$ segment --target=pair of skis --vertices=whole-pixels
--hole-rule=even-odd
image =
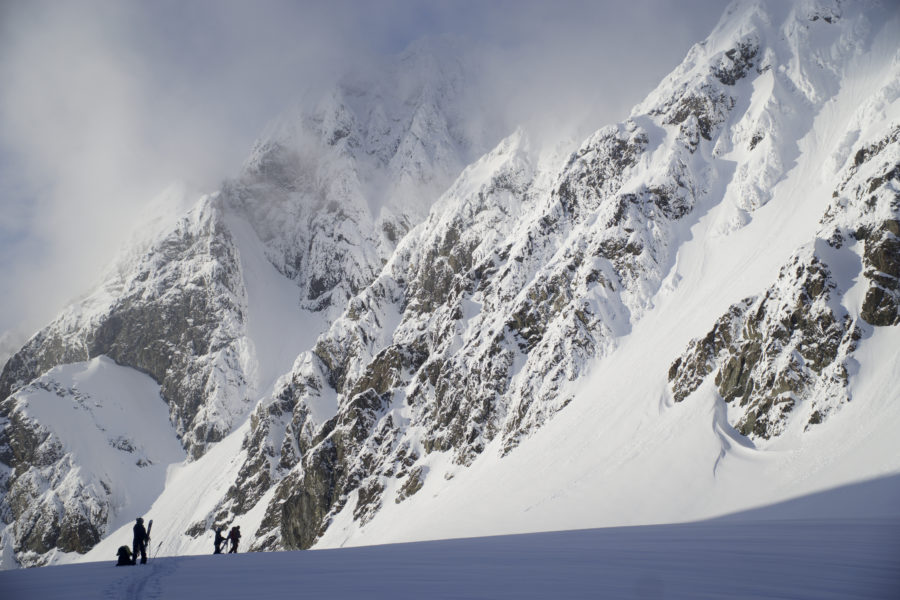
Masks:
[[[147,535],[148,555],[148,563],[156,555],[152,553],[152,548],[150,545],[150,536],[153,523],[152,519],[148,521],[148,526],[146,534]],[[157,545],[156,552],[157,554],[159,550],[160,546],[161,548],[162,541]]]
[[[148,521],[148,526],[145,533],[146,539],[146,558],[148,563],[157,555],[162,543],[161,541],[157,546],[155,554],[152,550],[152,546],[150,544],[150,536],[152,529],[153,521],[152,519]],[[137,550],[130,558],[130,561],[125,563],[120,562],[117,566],[120,564],[129,564],[133,565],[137,564]],[[120,555],[120,560],[122,559],[122,555]]]

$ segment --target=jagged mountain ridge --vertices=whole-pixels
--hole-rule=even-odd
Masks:
[[[135,261],[122,261],[101,288],[81,302],[68,308],[59,318],[37,334],[5,365],[0,386],[5,398],[56,365],[80,362],[103,354],[151,375],[162,387],[161,393],[168,401],[173,423],[186,448],[201,452],[205,444],[221,439],[241,413],[239,406],[249,402],[240,346],[246,301],[237,252],[223,218],[220,202],[207,198]]]
[[[181,539],[172,548],[192,548],[211,525],[238,518],[258,525],[244,528],[256,548],[307,547],[322,536],[334,543],[337,525],[359,532],[391,509],[423,502],[420,492],[488,453],[510,454],[578,394],[577,385],[653,309],[658,295],[677,283],[678,253],[694,224],[716,206],[719,236],[738,235],[773,198],[772,190],[804,154],[796,142],[810,131],[816,114],[840,91],[850,61],[868,51],[868,31],[876,27],[863,8],[823,2],[786,7],[776,3],[752,2],[735,4],[707,41],[695,47],[681,66],[622,125],[601,129],[568,159],[558,160],[530,147],[526,134],[517,133],[464,172],[423,224],[404,238],[379,274],[348,301],[347,310],[260,403],[247,422],[231,435],[244,438],[220,501],[177,520],[170,533]],[[890,154],[893,143],[883,133],[850,124],[835,171],[845,167],[850,157],[871,154],[882,138]],[[891,228],[876,230],[874,281],[891,297]],[[868,187],[880,176],[878,212],[890,211],[895,177],[889,167],[852,185]],[[265,219],[250,218],[274,266],[290,276],[280,247],[261,233]],[[883,105],[893,107],[893,71],[885,77]],[[252,165],[239,186],[255,187]],[[793,271],[785,268],[784,288],[794,287]],[[862,217],[856,207],[843,217],[849,224]],[[817,394],[815,385],[794,390],[800,395]],[[846,200],[857,206],[862,195],[846,192]],[[223,200],[230,206],[238,203],[227,189]],[[728,421],[741,428],[745,414]],[[853,350],[844,344],[839,362]]]
[[[258,409],[251,440],[252,473],[264,472],[266,484],[286,472],[261,526],[272,533],[259,547],[307,547],[345,507],[363,525],[392,495],[398,503],[420,489],[429,470],[424,457],[432,452],[450,451],[457,462],[468,463],[499,435],[505,452],[568,402],[564,386],[584,372],[586,363],[603,356],[648,308],[670,266],[692,211],[720,186],[734,186],[732,216],[720,228],[724,235],[744,226],[771,197],[771,187],[785,172],[796,153],[782,138],[806,133],[812,125],[807,108],[825,104],[838,89],[839,66],[822,67],[824,54],[846,62],[862,49],[852,37],[868,26],[859,20],[828,30],[842,18],[838,5],[800,5],[781,14],[760,3],[737,7],[705,44],[695,47],[684,63],[621,127],[602,130],[579,149],[543,195],[533,189],[528,161],[521,158],[518,137],[505,141],[493,157],[495,171],[476,163],[418,230],[409,236],[376,283],[351,303],[349,310],[296,366],[292,379],[272,403]],[[748,434],[775,435],[753,411],[733,424]],[[324,423],[313,418],[322,395],[337,399],[337,415]],[[820,423],[836,402],[826,393],[812,420]],[[852,328],[835,343],[846,356],[858,335]],[[484,227],[480,212],[500,208],[511,222],[489,219]],[[748,150],[729,179],[728,166],[740,146]],[[811,385],[797,394],[809,396],[825,393]],[[787,279],[803,285],[803,271],[789,273]],[[513,233],[498,245],[496,231]],[[281,422],[269,435],[272,420]],[[478,173],[481,181],[465,181]]]
[[[5,417],[17,411],[17,393],[53,367],[105,356],[150,375],[160,386],[176,435],[194,460],[234,430],[277,375],[289,368],[293,355],[282,361],[291,347],[294,354],[345,308],[348,297],[372,281],[402,235],[423,215],[434,197],[491,139],[490,128],[475,130],[460,121],[464,114],[475,115],[466,97],[475,67],[452,39],[422,40],[376,71],[347,77],[325,94],[312,94],[274,122],[254,146],[241,174],[216,193],[202,198],[184,217],[145,240],[118,260],[99,289],[69,307],[6,362],[0,380]],[[11,445],[6,435],[3,462],[12,470],[3,487],[9,491],[32,468],[36,449],[28,445]],[[30,516],[7,506],[5,522],[55,523],[69,518],[69,508],[45,505],[50,513]],[[92,511],[89,540],[98,540],[116,515],[109,496],[99,491],[101,511]],[[286,344],[276,340],[270,310],[275,308],[285,322],[279,333],[298,338]],[[53,440],[53,433],[35,422],[36,439]],[[267,298],[273,285],[283,300],[277,307]],[[250,271],[267,271],[273,267],[284,280]],[[54,547],[49,534],[38,555]],[[35,499],[56,491],[32,489]],[[23,549],[23,538],[16,532],[13,545]],[[486,122],[501,123],[496,115],[483,115]],[[91,545],[85,541],[69,547],[85,550]],[[32,565],[46,560],[32,557]]]
[[[321,97],[312,95],[272,124],[254,147],[240,177],[223,189],[224,202],[233,211],[245,215],[267,247],[272,264],[301,287],[303,305],[315,310],[328,310],[330,321],[341,313],[349,299],[374,279],[402,236],[425,217],[431,204],[467,164],[497,142],[502,121],[496,114],[481,114],[471,96],[480,76],[472,50],[449,37],[417,41],[388,65],[344,77],[332,91]],[[479,129],[467,121],[484,123]]]

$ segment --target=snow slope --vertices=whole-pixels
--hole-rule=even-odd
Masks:
[[[265,396],[270,394],[277,378],[289,370],[296,356],[304,349],[312,345],[327,323],[320,316],[300,307],[300,291],[296,284],[282,275],[267,258],[264,247],[246,220],[236,215],[227,215],[226,221],[237,248],[247,299],[246,334],[248,341],[245,360],[253,365],[247,369],[254,395]]]
[[[896,598],[900,588],[900,518],[864,517],[822,520],[807,510],[822,503],[834,506],[853,498],[858,508],[878,487],[898,488],[897,477],[837,491],[821,496],[724,520],[675,525],[642,526],[436,541],[345,549],[209,556],[152,558],[146,566],[116,568],[113,553],[100,562],[0,572],[0,592],[7,598],[44,600],[105,597],[128,599],[159,598],[190,600],[199,597],[242,600],[249,597],[410,598],[482,598],[486,599],[567,598],[642,598],[695,599],[704,598],[881,599]]]
[[[752,441],[738,434],[729,423],[727,406],[709,384],[682,403],[673,404],[665,375],[692,339],[703,335],[731,304],[768,289],[796,249],[814,241],[835,186],[860,141],[900,120],[897,74],[900,22],[895,11],[886,13],[864,45],[848,42],[847,62],[835,79],[846,82],[830,96],[811,114],[784,120],[796,130],[778,133],[798,139],[794,154],[761,203],[735,225],[736,208],[747,198],[745,181],[732,178],[720,193],[710,192],[678,251],[674,265],[631,332],[617,340],[615,351],[598,361],[589,377],[572,385],[574,401],[504,459],[498,442],[487,447],[468,469],[458,466],[447,453],[430,453],[419,463],[429,475],[420,491],[399,503],[388,502],[364,525],[354,519],[351,500],[318,542],[319,547],[614,525],[675,522],[721,514],[885,474],[900,473],[900,450],[894,433],[900,424],[896,382],[900,379],[900,330],[895,326],[867,330],[854,358],[861,369],[850,376],[851,402],[809,432],[795,427],[776,439]],[[707,47],[732,34],[726,19],[706,43]],[[787,9],[779,3],[767,3],[767,7],[793,29],[797,22],[777,13]],[[652,105],[672,90],[665,81],[644,105]],[[789,55],[791,36],[770,40],[774,47]],[[732,147],[722,158],[746,164],[747,157]],[[792,64],[794,80],[809,81],[803,64]],[[761,2],[735,5],[751,15]],[[748,115],[726,125],[739,132]]]

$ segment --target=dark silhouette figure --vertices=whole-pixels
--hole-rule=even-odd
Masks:
[[[131,559],[133,554],[126,544],[119,547],[117,552],[118,560],[115,566],[129,566],[133,564]]]
[[[133,554],[131,564],[136,564],[138,553],[141,555],[141,564],[147,564],[147,542],[149,541],[149,537],[143,523],[143,519],[139,517],[136,519],[136,523],[133,529],[134,534],[133,541]]]
[[[222,544],[226,542],[226,537],[221,534],[223,527],[218,527],[215,529],[214,550],[214,554],[222,554]]]
[[[231,548],[228,553],[237,553],[238,546],[241,535],[239,526],[233,526],[228,535],[228,538],[231,542]]]

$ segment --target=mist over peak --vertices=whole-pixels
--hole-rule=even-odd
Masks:
[[[236,174],[266,123],[309,90],[326,89],[348,72],[368,72],[398,53],[405,58],[400,75],[413,64],[410,83],[440,65],[443,77],[426,86],[439,98],[457,60],[479,63],[491,85],[471,87],[470,79],[459,82],[475,103],[501,108],[510,127],[521,124],[535,131],[557,132],[578,117],[593,127],[616,120],[655,81],[675,64],[679,54],[709,29],[711,0],[697,0],[662,10],[656,2],[618,3],[467,2],[444,5],[400,0],[383,3],[352,2],[333,7],[301,5],[275,0],[250,4],[239,2],[86,2],[76,5],[15,0],[4,3],[0,29],[0,153],[3,212],[0,269],[3,281],[0,329],[34,330],[97,277],[99,265],[127,241],[122,226],[173,180],[184,180],[192,190],[211,191]],[[628,44],[629,31],[640,32],[641,45]],[[487,122],[464,133],[472,140]],[[496,141],[506,131],[486,136]]]

